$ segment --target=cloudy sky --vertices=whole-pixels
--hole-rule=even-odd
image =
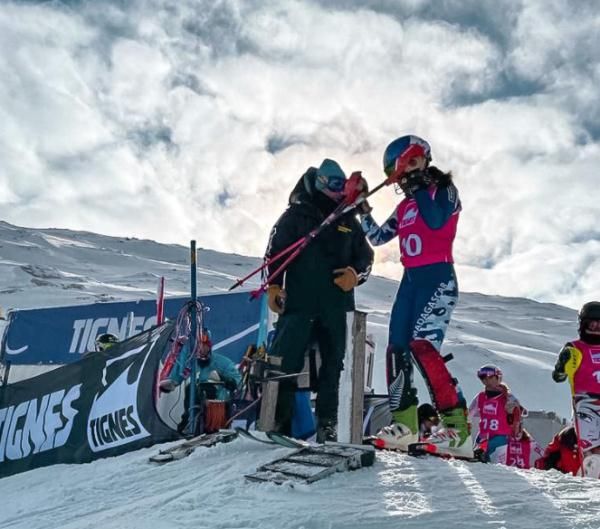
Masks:
[[[600,297],[600,58],[600,4],[595,0],[136,0],[14,2],[3,0],[0,11],[0,218],[15,224],[34,227],[60,227],[185,244],[193,237],[205,248],[262,256],[270,228],[285,206],[289,192],[303,171],[326,157],[336,158],[348,173],[360,169],[373,186],[382,181],[381,157],[386,144],[398,136],[414,132],[431,142],[435,164],[454,173],[464,206],[455,250],[462,290],[529,297],[578,307],[586,300]],[[377,249],[377,273],[399,278],[397,242]],[[383,222],[400,198],[388,187],[373,198],[374,216]]]

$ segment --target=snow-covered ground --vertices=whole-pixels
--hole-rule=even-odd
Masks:
[[[84,465],[63,465],[40,469],[0,480],[0,528],[187,528],[339,528],[430,527],[435,524],[459,528],[600,528],[600,482],[566,476],[553,472],[523,471],[498,466],[413,458],[401,454],[379,453],[374,467],[332,477],[309,486],[291,487],[246,483],[243,474],[287,451],[239,438],[230,444],[196,451],[190,458],[158,468],[146,463],[154,448]],[[154,295],[158,276],[166,276],[168,295],[188,293],[188,249],[181,246],[56,229],[24,229],[0,222],[0,304],[3,309],[73,304],[108,300],[150,298]],[[564,417],[570,416],[568,387],[551,382],[550,373],[561,344],[574,336],[576,315],[572,309],[527,300],[463,293],[443,349],[456,357],[449,365],[469,399],[481,388],[474,371],[485,362],[501,366],[507,382],[528,408],[552,410]],[[377,341],[375,376],[376,390],[384,391],[383,357],[390,306],[396,291],[396,282],[374,277],[358,290],[359,307],[370,312],[368,330]],[[258,259],[200,249],[198,263],[199,292],[222,292],[259,263]]]

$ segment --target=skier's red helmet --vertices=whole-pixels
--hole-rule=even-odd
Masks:
[[[386,175],[391,176],[399,170],[399,163],[407,161],[403,158],[412,158],[422,156],[426,159],[428,163],[431,161],[431,148],[428,142],[418,136],[412,135],[407,135],[398,138],[391,142],[384,151],[383,160],[383,168]]]

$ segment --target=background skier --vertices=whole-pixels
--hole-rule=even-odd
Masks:
[[[190,385],[186,388],[184,400],[184,413],[178,427],[180,433],[191,433],[195,435],[212,432],[224,427],[226,422],[233,393],[241,382],[241,375],[234,362],[228,358],[212,351],[212,344],[209,331],[205,329],[201,335],[201,341],[198,347],[196,357],[197,366],[196,375],[196,390],[198,410],[197,417],[197,424],[188,428],[190,391]],[[161,381],[159,386],[160,390],[167,393],[172,391],[189,377],[191,370],[185,363],[184,354],[180,354],[168,378]]]
[[[562,382],[568,378],[570,382],[573,397],[574,419],[582,465],[585,466],[585,458],[600,451],[600,302],[592,301],[583,305],[578,315],[579,325],[578,329],[579,339],[566,343],[559,354],[552,376],[556,382]]]
[[[282,372],[297,373],[303,369],[306,349],[314,339],[318,344],[321,357],[316,405],[318,442],[336,439],[339,376],[342,368],[346,333],[346,312],[354,310],[354,288],[366,280],[371,270],[373,254],[356,220],[350,212],[331,224],[290,263],[284,275],[271,281],[267,291],[270,309],[279,314],[276,332],[270,353],[282,357]],[[289,206],[276,223],[271,232],[266,258],[272,257],[317,227],[339,204],[344,197],[346,176],[336,161],[325,159],[318,169],[310,167],[297,183],[289,198]],[[282,433],[290,435],[296,383],[294,379],[280,381],[276,416],[277,428]],[[276,261],[269,269],[270,274],[279,266]]]
[[[565,428],[556,434],[545,449],[542,457],[536,461],[535,467],[541,470],[546,470],[555,469],[561,472],[577,475],[580,470],[581,462],[578,446],[577,436],[574,425]]]
[[[476,443],[485,448],[485,460],[494,463],[507,464],[507,448],[511,437],[515,437],[521,432],[520,417],[521,406],[519,402],[511,392],[506,384],[502,383],[502,372],[498,367],[491,365],[484,365],[477,371],[477,375],[483,384],[485,389],[474,397],[469,407],[469,415],[473,421],[478,420],[478,434]]]
[[[399,186],[405,197],[380,227],[370,213],[370,206],[365,202],[362,207],[361,226],[373,246],[383,245],[398,236],[400,245],[401,261],[404,271],[391,313],[387,354],[387,377],[393,423],[378,434],[378,446],[405,450],[418,439],[417,394],[413,384],[413,359],[417,362],[429,387],[432,401],[440,413],[445,433],[440,437],[432,436],[430,441],[436,441],[440,447],[452,448],[456,456],[463,446],[466,456],[471,455],[470,436],[466,413],[466,403],[456,389],[439,353],[452,313],[458,298],[458,287],[453,262],[452,249],[461,207],[459,197],[451,175],[431,165],[431,148],[426,141],[416,136],[401,136],[389,144],[384,153],[383,164],[386,175]],[[427,351],[428,363],[417,361],[414,345],[415,341],[420,342],[419,347]]]

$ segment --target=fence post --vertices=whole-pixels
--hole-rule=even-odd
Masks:
[[[361,311],[348,312],[347,327],[346,350],[344,361],[344,368],[340,376],[338,414],[338,441],[347,443],[362,444],[363,430],[364,396],[365,372],[366,313]]]

